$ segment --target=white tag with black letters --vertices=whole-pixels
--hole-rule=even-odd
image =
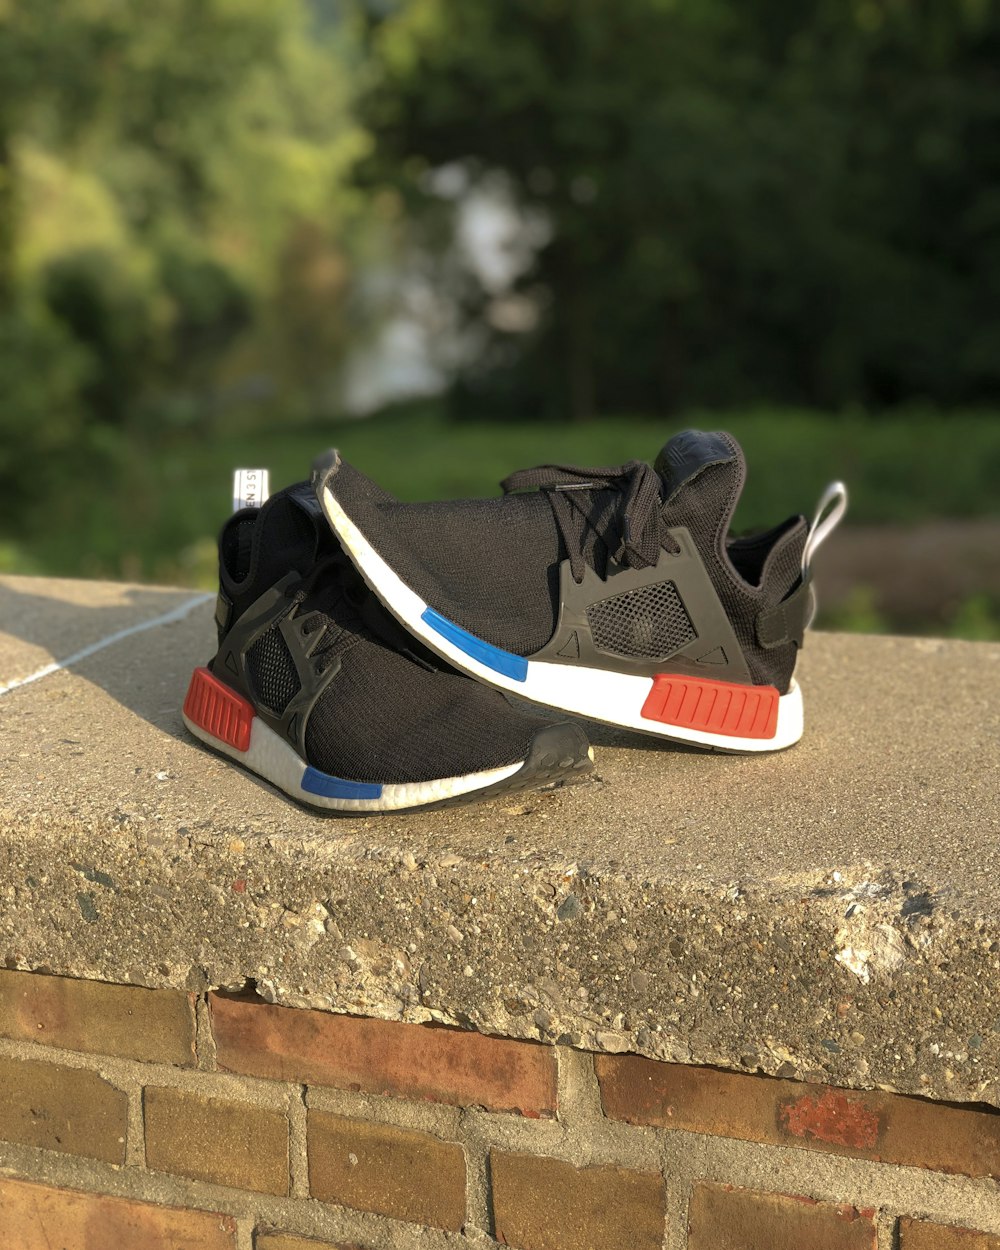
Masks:
[[[234,471],[233,486],[233,512],[248,507],[259,508],[269,497],[269,473],[267,469],[259,468],[241,468]]]

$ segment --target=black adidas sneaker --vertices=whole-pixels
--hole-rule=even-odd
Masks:
[[[209,664],[194,671],[183,709],[184,721],[195,736],[312,808],[339,811],[376,811],[406,809],[536,787],[588,771],[592,763],[588,740],[577,725],[547,721],[514,709],[504,696],[453,671],[403,630],[372,596],[330,532],[310,485],[304,482],[277,494],[257,508],[243,508],[226,523],[220,541],[219,650]]]
[[[330,525],[373,591],[412,634],[456,667],[486,682],[540,703],[655,735],[727,751],[769,751],[788,747],[801,737],[803,722],[801,693],[791,674],[812,612],[809,566],[812,551],[841,518],[847,495],[839,482],[828,490],[812,527],[799,515],[754,538],[729,539],[730,521],[745,480],[744,454],[730,434],[687,431],[672,438],[655,461],[596,471],[551,465],[515,473],[503,483],[502,498],[418,504],[399,503],[331,451],[315,463],[314,484]]]

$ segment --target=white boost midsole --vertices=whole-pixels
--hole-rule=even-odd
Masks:
[[[502,782],[520,770],[522,763],[468,775],[417,783],[383,784],[380,797],[364,799],[330,798],[306,789],[300,784],[308,766],[291,747],[256,715],[251,725],[250,744],[246,751],[241,751],[217,738],[184,715],[183,720],[192,734],[215,749],[247,767],[291,796],[314,807],[339,811],[386,811],[420,806],[470,793]]]
[[[737,737],[666,724],[643,717],[640,712],[650,691],[651,678],[543,661],[527,660],[527,674],[523,681],[508,676],[474,658],[440,634],[422,618],[429,605],[400,579],[374,548],[338,502],[326,484],[319,493],[326,518],[370,587],[408,630],[454,666],[482,680],[533,701],[648,734],[725,751],[766,752],[785,749],[799,740],[803,731],[803,708],[801,691],[793,679],[787,694],[780,696],[775,735],[769,739]]]

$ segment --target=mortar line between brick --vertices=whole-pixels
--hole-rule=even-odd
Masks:
[[[660,1165],[665,1187],[665,1221],[663,1250],[686,1250],[688,1238],[688,1212],[692,1188],[694,1183],[693,1172],[689,1175],[683,1167],[677,1167],[672,1160],[667,1144],[666,1134],[662,1134],[659,1144]]]
[[[291,1086],[288,1097],[289,1145],[290,1197],[308,1199],[310,1194],[308,1160],[308,1134],[307,1130],[308,1114],[306,1103],[306,1085]]]
[[[146,1165],[143,1096],[143,1087],[141,1083],[129,1082],[126,1091],[128,1100],[127,1105],[127,1117],[125,1163],[125,1167],[145,1169]]]
[[[490,1146],[488,1135],[483,1133],[480,1119],[474,1114],[464,1113],[459,1121],[459,1139],[464,1148],[466,1159],[466,1223],[492,1236],[492,1217],[489,1188],[489,1168],[488,1161]]]
[[[461,1116],[467,1111],[453,1105],[428,1101],[418,1102],[395,1097],[307,1085],[305,1099],[308,1111],[326,1112],[349,1119],[359,1119],[419,1132],[425,1132],[444,1140],[457,1140]]]
[[[606,1123],[598,1084],[591,1053],[561,1046],[556,1048],[557,1074],[557,1098],[559,1119],[572,1136],[580,1130],[603,1127]]]
[[[207,993],[198,994],[195,1004],[195,1038],[196,1066],[200,1071],[217,1071],[217,1050],[212,1025]]]
[[[697,1183],[730,1185],[756,1191],[803,1195],[834,1206],[846,1202],[860,1208],[872,1208],[891,1223],[896,1216],[914,1215],[938,1223],[977,1228],[990,1235],[1000,1234],[1000,1204],[996,1196],[996,1183],[988,1178],[975,1178],[831,1154],[673,1130],[661,1131],[660,1148],[666,1184],[680,1185],[689,1195]],[[882,1240],[878,1250],[894,1250],[894,1242]],[[684,1250],[686,1242],[675,1235],[676,1250]],[[669,1250],[675,1250],[675,1244],[667,1242]],[[672,1205],[668,1194],[668,1213]]]
[[[236,1250],[254,1250],[253,1243],[253,1238],[256,1221],[254,1217],[245,1217],[236,1219]]]
[[[897,1215],[887,1210],[881,1209],[876,1216],[877,1244],[878,1250],[898,1250],[898,1219]]]

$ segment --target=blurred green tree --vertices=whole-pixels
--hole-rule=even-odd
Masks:
[[[371,233],[360,193],[349,185],[348,171],[367,143],[352,118],[352,26],[311,8],[306,0],[123,0],[0,0],[0,350],[11,369],[0,405],[0,427],[18,442],[19,463],[57,447],[100,448],[126,457],[138,439],[181,421],[204,428],[229,395],[266,394],[287,411],[304,390],[311,403],[322,390],[313,379],[334,375],[349,339],[344,308],[351,295],[354,253]],[[304,236],[316,242],[301,268],[337,269],[338,279],[314,303],[310,360],[296,335],[287,329],[288,255]],[[9,455],[0,462],[0,512],[14,516],[20,499],[38,490]],[[41,431],[37,414],[52,412]]]
[[[486,346],[463,378],[459,394],[482,410],[493,396],[510,408],[587,416],[597,411],[775,400],[829,407],[858,401],[879,406],[917,397],[947,403],[995,400],[1000,380],[1000,91],[1000,6],[993,0],[934,0],[911,6],[888,0],[740,0],[410,0],[368,6],[372,68],[362,116],[375,137],[374,155],[360,168],[362,182],[400,187],[418,224],[447,213],[434,172],[457,165],[472,188],[500,180],[515,203],[546,221],[549,234],[516,284],[537,310],[535,329],[510,328],[498,314],[496,294],[463,278],[462,296],[470,323],[486,335]]]

